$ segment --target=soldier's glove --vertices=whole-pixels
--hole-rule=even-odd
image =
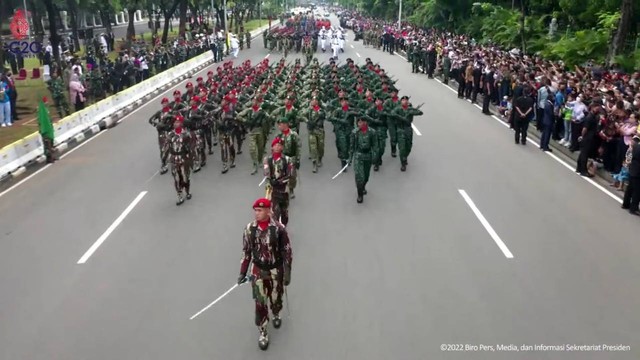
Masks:
[[[237,284],[240,285],[241,285],[247,281],[247,279],[246,274],[240,274],[239,278],[238,276]]]
[[[284,269],[284,278],[283,280],[284,286],[289,286],[291,278],[291,269],[289,266],[285,266]]]

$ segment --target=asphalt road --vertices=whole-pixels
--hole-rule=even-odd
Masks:
[[[250,288],[243,285],[194,320],[188,319],[234,284],[239,270],[242,229],[252,218],[251,202],[263,194],[259,176],[250,176],[251,165],[247,151],[240,156],[238,167],[223,175],[217,147],[213,158],[192,180],[193,199],[176,208],[171,175],[158,175],[159,161],[155,133],[146,120],[160,105],[157,97],[119,124],[0,197],[0,320],[0,359],[11,359],[429,359],[637,359],[639,355],[640,317],[638,219],[621,211],[618,203],[534,146],[513,145],[512,133],[434,80],[411,74],[409,66],[399,57],[363,47],[361,42],[354,42],[340,58],[350,57],[361,63],[369,56],[399,80],[397,85],[416,105],[424,102],[425,115],[415,120],[417,131],[407,173],[400,172],[399,160],[390,158],[388,148],[381,171],[372,175],[364,205],[357,204],[352,170],[332,181],[331,177],[340,169],[330,124],[327,128],[326,164],[314,175],[305,154],[296,199],[292,200],[290,230],[294,254],[293,274],[289,294],[291,318],[285,318],[281,330],[270,330],[271,344],[267,353],[258,350]],[[627,344],[631,352],[535,352],[478,351],[454,354],[441,351],[441,344],[500,345]],[[84,264],[76,263],[142,191],[147,192]],[[493,239],[460,193],[463,189],[501,240]],[[259,61],[268,53],[256,45],[237,59]],[[322,62],[330,55],[318,54]]]

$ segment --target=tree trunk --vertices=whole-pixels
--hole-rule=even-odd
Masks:
[[[29,0],[29,5],[32,15],[32,19],[34,30],[36,37],[37,41],[43,43],[42,38],[44,34],[44,30],[42,24],[42,17],[38,10],[38,9],[34,0]],[[0,13],[0,20],[5,14]],[[40,38],[37,38],[39,34]],[[1,29],[1,23],[0,26]]]
[[[99,10],[99,14],[104,27],[107,34],[109,34],[112,32],[111,19],[111,15],[112,15],[110,10]]]
[[[171,22],[171,19],[175,12],[180,2],[180,0],[175,0],[173,4],[170,9],[166,10],[163,9],[164,20],[163,33],[161,41],[162,41],[162,44],[166,44],[168,39],[168,34]]]
[[[66,4],[69,12],[70,21],[71,23],[72,39],[75,51],[78,52],[80,48],[78,29],[78,8],[76,0],[66,0]]]
[[[520,30],[521,38],[522,54],[524,55],[526,52],[526,45],[525,24],[525,8],[526,10],[525,4],[525,0],[520,0],[521,6],[521,20],[520,25],[521,29]]]
[[[617,30],[610,44],[607,59],[607,64],[610,65],[615,62],[616,57],[624,52],[626,41],[631,29],[632,18],[634,13],[632,0],[622,0],[621,11],[621,15],[617,29]]]
[[[129,44],[132,42],[135,37],[135,27],[134,16],[137,9],[133,8],[127,8],[128,18],[127,37],[126,39]]]
[[[60,58],[59,45],[60,41],[59,36],[57,32],[57,19],[58,15],[56,7],[54,5],[53,0],[43,0],[46,8],[49,21],[50,40],[53,52],[53,61],[58,69],[60,69]]]
[[[186,28],[186,24],[188,5],[188,0],[180,0],[179,19],[179,37],[185,37]]]

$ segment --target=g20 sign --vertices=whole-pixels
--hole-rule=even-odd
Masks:
[[[31,53],[36,54],[42,52],[42,43],[35,41],[31,42],[25,41],[12,41],[4,44],[5,50],[6,50],[15,54],[27,54]]]

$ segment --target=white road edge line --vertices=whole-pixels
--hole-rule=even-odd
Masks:
[[[349,45],[352,47],[350,48],[355,48],[353,44]]]
[[[79,260],[76,264],[84,264],[102,244],[107,238],[133,209],[142,199],[147,193],[147,191],[142,191],[129,205],[120,215],[109,227],[87,251]]]
[[[483,226],[487,231],[494,241],[498,246],[506,257],[510,259],[513,258],[513,255],[486,219],[474,203],[472,199],[468,195],[465,190],[459,189],[458,191],[468,205],[472,210]]]
[[[105,129],[87,140],[61,156],[60,155],[60,159],[62,159],[69,155],[75,151],[82,147],[96,138],[108,131],[109,130]]]
[[[25,178],[20,181],[1,193],[0,192],[0,197],[4,196],[6,194],[11,191],[38,174],[46,169],[52,165],[53,164],[47,164],[42,168]]]
[[[411,124],[411,128],[412,126],[413,130],[417,136],[422,136],[422,135],[418,128],[412,123]]]
[[[270,55],[270,53],[267,54],[267,56],[266,54],[264,58],[267,59]]]
[[[356,53],[356,54],[360,59],[361,55],[357,52]]]

